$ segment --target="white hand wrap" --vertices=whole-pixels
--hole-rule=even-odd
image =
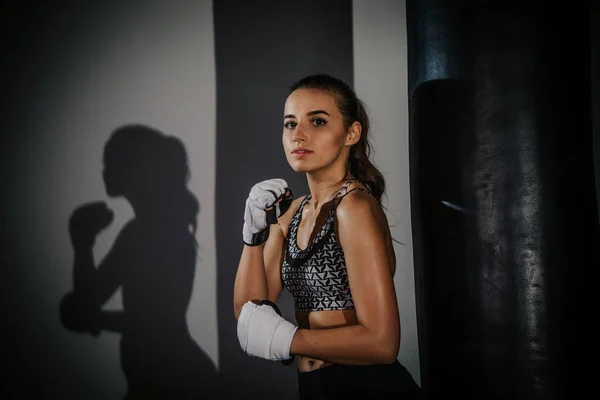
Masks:
[[[281,214],[279,204],[275,204],[278,200],[282,199],[287,190],[287,182],[282,179],[270,179],[256,184],[252,188],[246,202],[244,217],[244,223],[242,233],[244,243],[248,245],[255,245],[263,243],[268,239],[268,231],[267,208],[275,207],[277,219]]]
[[[292,341],[298,327],[278,315],[276,311],[269,305],[257,305],[249,301],[244,305],[238,318],[237,331],[239,342],[243,351],[252,356],[275,361],[286,360],[290,358],[290,350]]]

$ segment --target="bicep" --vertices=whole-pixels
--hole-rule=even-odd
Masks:
[[[358,319],[360,323],[370,329],[378,330],[382,333],[395,335],[399,334],[399,317],[396,296],[393,279],[392,266],[393,261],[387,243],[385,216],[378,206],[361,195],[349,196],[338,208],[338,230],[339,240],[344,252],[349,282]]]
[[[268,300],[276,303],[283,289],[281,278],[281,266],[283,261],[284,251],[283,252],[284,246],[286,240],[278,224],[273,224],[270,228],[269,238],[266,243],[264,249],[264,261],[268,290]]]

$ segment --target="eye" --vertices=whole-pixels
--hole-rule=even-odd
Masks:
[[[313,120],[313,124],[317,126],[322,126],[327,124],[327,121],[321,118],[314,118]]]
[[[289,121],[284,123],[284,128],[287,129],[292,129],[297,125],[296,123],[292,121]]]

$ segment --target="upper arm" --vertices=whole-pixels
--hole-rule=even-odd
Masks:
[[[338,239],[344,252],[349,282],[359,323],[371,330],[376,331],[389,340],[399,340],[399,319],[397,302],[393,279],[393,265],[394,261],[388,246],[388,230],[387,219],[378,203],[367,194],[360,191],[354,191],[346,196],[337,208]]]

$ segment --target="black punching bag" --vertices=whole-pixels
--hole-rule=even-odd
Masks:
[[[498,1],[446,2],[444,1],[407,2],[409,37],[411,199],[422,384],[429,400],[457,396],[462,399],[569,399],[580,386],[570,380],[575,368],[586,368],[573,362],[586,348],[574,316],[585,307],[582,290],[590,265],[598,266],[599,227],[595,188],[590,114],[589,17],[585,2],[563,7],[549,3]],[[440,25],[446,36],[440,41]]]

